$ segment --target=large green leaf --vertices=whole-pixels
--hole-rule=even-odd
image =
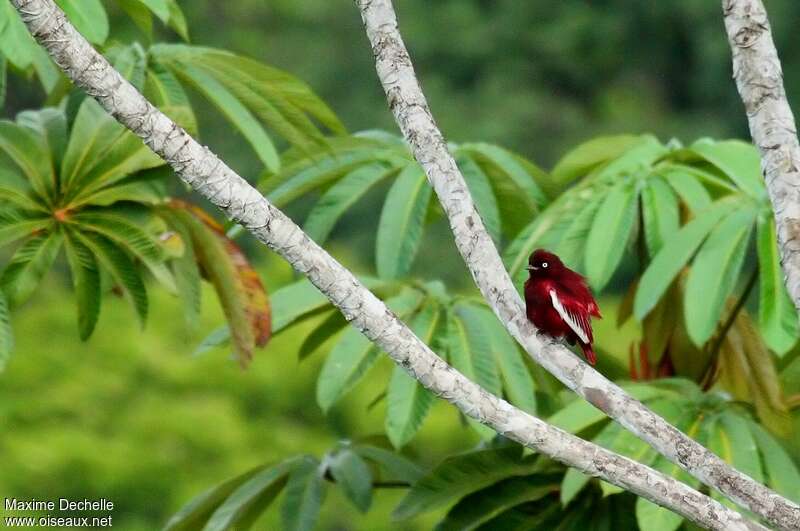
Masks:
[[[505,393],[509,400],[515,405],[530,413],[535,414],[537,410],[537,405],[534,382],[515,342],[490,310],[484,307],[477,307],[476,311],[480,314],[482,322],[482,329],[489,337],[490,347],[494,355],[494,359],[502,377]]]
[[[261,125],[244,105],[217,80],[202,70],[185,64],[172,70],[176,75],[202,94],[223,113],[228,120],[238,129],[249,143],[265,166],[272,171],[278,171],[280,164],[279,156],[271,139]]]
[[[411,440],[421,426],[434,400],[434,396],[400,366],[395,366],[387,391],[387,406],[385,426],[386,433],[393,445],[398,449]],[[435,332],[441,313],[437,304],[428,302],[410,324],[415,334],[425,343],[429,343]]]
[[[710,205],[712,201],[710,194],[693,173],[690,168],[684,167],[680,165],[669,165],[658,171],[658,175],[662,176],[678,195],[691,211],[696,213],[702,211]]]
[[[469,157],[463,156],[456,160],[463,175],[473,200],[486,228],[496,245],[501,241],[502,231],[500,213],[497,199],[494,194],[488,177],[477,163]]]
[[[183,251],[181,255],[171,260],[171,264],[177,290],[181,298],[186,323],[189,330],[194,330],[199,323],[201,311],[202,295],[201,277],[194,248],[190,229],[174,217],[167,215],[166,220],[175,231],[183,244]],[[228,329],[228,338],[231,336]]]
[[[100,0],[55,0],[64,11],[69,19],[83,36],[93,44],[103,44],[108,37],[109,29],[109,22],[104,8]]]
[[[123,290],[128,297],[138,317],[141,327],[145,325],[148,309],[148,299],[145,285],[139,272],[133,262],[122,249],[103,236],[88,232],[76,232],[72,233],[87,247],[91,250],[101,267],[108,271],[113,279]]]
[[[232,490],[210,517],[203,528],[203,531],[223,531],[231,529],[248,529],[252,523],[271,503],[286,485],[288,476],[298,465],[298,459],[290,459],[270,467],[261,469]]]
[[[358,444],[352,449],[362,457],[374,463],[379,466],[382,473],[385,473],[388,478],[413,484],[423,475],[423,470],[413,462],[398,453],[374,446]]]
[[[552,178],[565,185],[578,178],[586,175],[598,166],[621,155],[643,140],[641,136],[633,135],[620,135],[614,136],[599,137],[581,144],[562,157],[551,172]]]
[[[724,172],[741,190],[752,197],[760,199],[765,196],[766,190],[761,176],[760,159],[757,149],[751,144],[736,140],[732,140],[716,142],[705,139],[694,142],[690,149]]]
[[[766,212],[759,216],[757,235],[757,244],[759,268],[759,328],[767,345],[778,355],[782,356],[796,343],[798,336],[798,323],[797,312],[790,298],[785,286],[778,251],[775,224],[770,212]]]
[[[698,346],[702,345],[712,336],[720,319],[725,302],[735,288],[742,266],[756,214],[755,207],[745,205],[742,209],[729,215],[712,231],[693,261],[685,288],[684,307],[687,330],[692,341]]]
[[[319,463],[315,458],[307,457],[293,468],[287,484],[281,511],[283,525],[282,529],[286,531],[310,531],[315,527],[319,512],[325,493],[324,485]]]
[[[25,237],[35,235],[54,224],[52,217],[33,217],[28,213],[23,213],[9,209],[0,212],[0,245],[5,245]]]
[[[451,365],[469,379],[477,383],[492,394],[500,395],[500,383],[488,335],[476,311],[466,305],[459,305],[448,315],[448,349],[449,361]],[[467,421],[483,438],[490,439],[495,435],[495,431],[471,418]]]
[[[91,251],[73,235],[67,230],[65,240],[65,248],[75,294],[78,313],[78,326],[80,338],[86,341],[91,335],[98,319],[101,303],[101,292],[99,268],[96,260]]]
[[[684,267],[707,236],[723,217],[740,205],[740,198],[735,197],[718,200],[683,227],[663,246],[650,263],[639,284],[634,301],[634,313],[640,321],[648,314],[661,298],[678,274]]]
[[[489,486],[501,480],[519,476],[526,476],[535,472],[537,464],[533,457],[521,458],[515,448],[480,450],[448,457],[427,474],[415,483],[393,512],[393,517],[397,519],[407,519],[442,506]]]
[[[622,182],[613,188],[603,201],[595,217],[586,245],[585,265],[588,279],[593,288],[599,291],[607,284],[620,262],[627,246],[638,210],[638,191],[634,182]]]
[[[0,276],[0,287],[11,305],[15,306],[25,301],[38,286],[45,274],[50,270],[60,249],[63,238],[59,230],[29,238],[14,254]]]
[[[349,327],[327,357],[317,380],[317,402],[324,411],[329,410],[336,402],[342,396],[356,385],[377,359],[379,352],[367,338],[355,327]],[[418,308],[422,301],[422,293],[417,290],[409,289],[390,299],[386,302],[390,309],[402,319],[411,314]]]
[[[505,511],[521,504],[532,502],[554,494],[558,489],[558,476],[550,475],[532,475],[534,476],[512,478],[501,481],[494,485],[465,497],[450,509],[446,517],[436,527],[437,531],[458,531],[475,529]]]
[[[599,208],[604,204],[606,196],[593,197],[580,211],[576,213],[573,220],[567,225],[565,230],[558,236],[558,242],[553,250],[567,266],[573,266],[580,270],[586,262],[586,244],[596,218]]]
[[[679,229],[680,219],[677,197],[670,187],[659,177],[651,177],[647,182],[641,193],[642,212],[645,240],[650,257],[655,256],[664,244]]]
[[[7,300],[4,294],[0,291],[0,373],[4,370],[11,355],[13,348],[13,334],[11,324],[10,312]]]
[[[368,192],[378,183],[392,174],[394,170],[381,163],[374,163],[362,166],[347,174],[331,186],[320,198],[315,204],[304,224],[303,229],[314,241],[321,245],[325,242],[337,222],[345,212]]]
[[[750,428],[750,421],[741,415],[729,409],[720,413],[715,420],[709,436],[709,449],[735,468],[761,484],[764,480],[764,476],[756,442]]]
[[[800,471],[786,451],[770,434],[759,425],[751,421],[749,426],[756,441],[763,461],[764,469],[769,478],[769,484],[776,491],[794,501],[800,503]]]
[[[19,125],[26,127],[36,132],[44,142],[46,150],[52,159],[52,164],[54,168],[59,168],[66,149],[68,139],[68,135],[66,119],[64,112],[60,109],[47,107],[39,110],[31,111],[24,111],[17,114],[16,120]]]
[[[349,448],[343,448],[330,458],[329,463],[331,474],[347,497],[362,513],[368,511],[372,501],[372,475],[366,462],[355,452]]]
[[[165,526],[164,531],[193,531],[201,529],[218,507],[240,486],[254,476],[268,468],[265,464],[208,489],[197,496],[180,509],[178,513],[172,516]]]
[[[376,263],[378,274],[381,278],[395,279],[408,273],[419,249],[423,233],[425,220],[431,196],[431,189],[421,168],[416,165],[408,165],[398,176],[389,191],[383,206],[376,236]]]
[[[40,136],[29,129],[5,120],[0,120],[0,150],[8,156],[22,171],[27,178],[31,187],[40,198],[48,204],[52,204],[55,190],[55,176],[45,141]]]
[[[0,7],[0,27],[3,31],[0,35],[0,51],[13,65],[22,70],[27,69],[33,60],[39,46],[30,34],[11,2],[1,2]]]

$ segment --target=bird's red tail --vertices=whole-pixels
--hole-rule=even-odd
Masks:
[[[596,357],[595,353],[591,344],[587,344],[581,343],[581,346],[585,357],[590,364],[594,366],[596,363]]]

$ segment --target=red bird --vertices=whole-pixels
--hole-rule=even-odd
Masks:
[[[598,306],[583,277],[565,266],[556,255],[539,248],[530,255],[528,268],[530,275],[524,286],[527,314],[528,319],[539,329],[555,338],[564,337],[572,346],[577,342],[583,350],[584,355],[590,364],[596,364],[596,357],[592,347],[593,337],[591,322],[591,316],[601,318]]]

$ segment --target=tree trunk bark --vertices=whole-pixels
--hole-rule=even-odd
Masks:
[[[152,105],[127,81],[79,34],[52,0],[12,0],[29,30],[71,80],[99,102],[108,112],[142,139],[146,145],[165,160],[183,180],[289,262],[297,271],[302,273],[336,305],[348,320],[428,389],[455,405],[465,414],[486,424],[505,436],[592,476],[598,477],[670,509],[701,526],[716,530],[765,530],[763,526],[751,521],[682,483],[627,458],[615,454],[554,427],[518,409],[482,389],[440,359],[373,294],[346,269],[303,233],[301,229],[223,162]]]
[[[796,308],[800,311],[800,151],[794,117],[785,93],[781,64],[773,41],[765,7],[760,0],[722,0],[724,20],[732,55],[733,76],[746,110],[751,136],[761,155],[763,172],[767,189],[774,211],[782,266],[788,291]]]
[[[707,449],[671,425],[578,358],[564,346],[545,336],[541,336],[526,316],[524,304],[512,282],[473,202],[464,179],[447,147],[446,141],[436,125],[415,73],[411,59],[400,34],[391,0],[356,0],[374,56],[377,72],[396,120],[416,159],[423,168],[448,217],[456,244],[480,291],[509,332],[535,360],[565,384],[669,459],[703,482],[782,529],[800,529],[800,507],[733,468]]]

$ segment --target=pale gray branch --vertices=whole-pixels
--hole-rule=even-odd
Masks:
[[[305,235],[300,228],[218,158],[152,105],[129,83],[79,34],[52,0],[12,0],[32,34],[68,76],[173,167],[182,179],[288,261],[296,270],[306,275],[340,310],[346,318],[429,390],[452,403],[464,413],[486,424],[507,437],[590,475],[601,478],[664,506],[705,527],[717,530],[766,529],[689,487],[665,475],[564,432],[514,407],[505,401],[488,393],[441,360],[398,319],[377,297],[368,290],[345,268]]]
[[[787,287],[796,308],[800,311],[800,151],[794,117],[785,93],[781,64],[773,41],[765,7],[760,0],[722,0],[724,19],[732,55],[734,78],[745,107],[752,138],[761,153],[762,167],[768,193],[774,210],[781,261]]]
[[[736,470],[698,443],[678,430],[579,359],[565,347],[545,336],[541,336],[527,318],[523,303],[473,203],[465,181],[448,149],[443,136],[436,125],[416,77],[410,57],[401,37],[391,0],[356,0],[372,47],[377,72],[396,120],[417,161],[421,164],[447,215],[457,246],[477,285],[495,313],[511,334],[534,359],[565,384],[672,461],[703,482],[781,528],[800,529],[800,507]]]

